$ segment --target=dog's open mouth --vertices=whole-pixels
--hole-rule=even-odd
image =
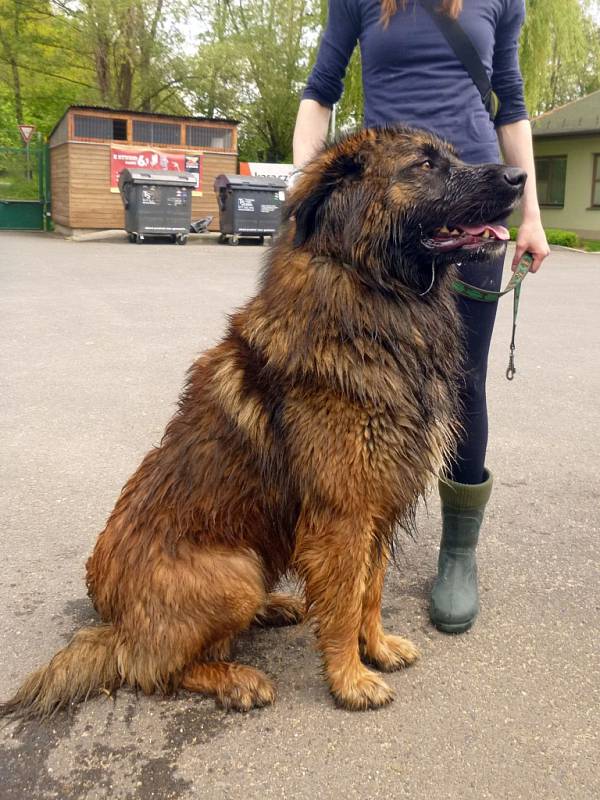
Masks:
[[[474,225],[458,225],[452,228],[444,226],[434,231],[433,235],[423,240],[423,244],[428,248],[440,252],[445,252],[463,248],[470,249],[509,240],[510,236],[507,227],[497,223],[486,223]]]

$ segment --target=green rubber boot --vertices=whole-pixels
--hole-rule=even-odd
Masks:
[[[442,506],[443,530],[438,561],[438,574],[432,590],[430,613],[431,620],[438,629],[448,633],[461,633],[471,628],[479,609],[477,577],[477,567],[475,553],[485,508],[491,494],[493,479],[491,474],[486,468],[483,483],[472,485],[458,483],[448,479],[440,479],[439,490]]]

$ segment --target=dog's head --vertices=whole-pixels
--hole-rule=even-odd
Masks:
[[[284,214],[294,226],[294,244],[316,254],[340,259],[358,271],[367,282],[384,286],[398,282],[420,291],[426,287],[431,275],[432,259],[439,267],[458,261],[483,259],[504,247],[509,232],[498,222],[507,217],[522,195],[527,174],[520,170],[496,164],[468,165],[458,159],[452,147],[432,134],[404,127],[363,130],[326,149],[309,164],[291,192]]]

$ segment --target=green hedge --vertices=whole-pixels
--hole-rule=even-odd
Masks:
[[[600,241],[596,240],[582,240],[582,245],[585,250],[589,252],[600,252]]]
[[[555,245],[560,245],[568,247],[578,247],[580,243],[577,234],[573,232],[559,229],[547,228],[545,231],[548,243]],[[510,227],[509,229],[511,240],[516,240],[518,228],[516,227]]]

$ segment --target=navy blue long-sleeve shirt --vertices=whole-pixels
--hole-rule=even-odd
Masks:
[[[381,0],[329,0],[329,19],[320,44],[316,62],[307,83],[303,96],[330,107],[340,99],[347,64],[356,44],[360,43],[365,103],[364,123],[368,126],[399,122],[431,130],[452,143],[466,162],[497,161],[499,156],[495,127],[528,118],[523,96],[523,84],[518,61],[518,42],[525,13],[524,0],[466,0],[459,21],[477,49],[502,106],[495,122],[491,122],[476,86],[427,11],[417,2],[409,0],[406,10],[399,10],[391,19],[387,30],[380,24]]]

